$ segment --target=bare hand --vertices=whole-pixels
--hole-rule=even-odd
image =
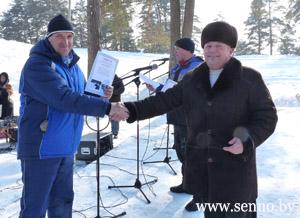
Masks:
[[[109,115],[110,118],[114,120],[119,121],[128,119],[129,115],[129,111],[128,110],[122,102],[117,102],[119,103],[111,103],[111,109]]]
[[[227,151],[233,154],[242,154],[244,150],[244,146],[242,142],[239,138],[235,137],[227,143],[232,146],[224,147],[223,146],[223,150]]]
[[[113,86],[107,86],[104,91],[105,97],[101,97],[104,99],[110,99],[112,96],[114,88]]]
[[[153,88],[153,86],[151,86],[151,85],[146,83],[146,87],[147,87],[149,91],[155,91],[157,89]]]

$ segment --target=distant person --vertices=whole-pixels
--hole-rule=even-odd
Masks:
[[[121,100],[121,95],[125,90],[125,88],[122,79],[120,79],[115,73],[115,76],[112,85],[114,88],[112,96],[109,100],[111,102],[120,102]],[[119,121],[118,121],[111,119],[110,118],[111,124],[111,129],[114,139],[116,139],[118,138],[119,128]]]
[[[170,71],[168,78],[176,82],[182,80],[187,73],[196,67],[203,62],[202,58],[197,56],[194,54],[195,46],[194,42],[190,38],[184,37],[185,38],[178,39],[175,43],[174,53],[177,61],[177,63]],[[180,184],[176,186],[171,187],[170,190],[175,193],[184,193],[186,192],[183,187],[183,183],[185,163],[185,154],[187,135],[187,129],[186,120],[184,112],[183,107],[180,107],[176,109],[167,113],[167,123],[173,125],[174,129],[174,147],[176,151],[177,156],[179,160],[182,164],[181,170],[182,176],[182,180]],[[195,195],[192,200],[186,205],[185,209],[189,211],[194,211],[198,209],[196,204],[197,200]],[[158,92],[162,90],[163,86],[162,83],[156,90],[150,85],[146,83],[148,90]]]
[[[130,111],[129,123],[163,114],[183,105],[187,123],[188,133],[186,148],[184,183],[184,190],[202,197],[204,203],[210,203],[211,207],[216,206],[216,210],[204,210],[205,218],[257,218],[257,213],[249,208],[255,206],[258,194],[257,183],[256,148],[260,145],[274,132],[278,119],[276,109],[264,80],[259,72],[251,68],[243,66],[241,62],[232,56],[236,46],[238,37],[236,28],[225,22],[214,22],[209,24],[203,29],[201,37],[201,45],[204,50],[205,61],[182,79],[178,84],[166,91],[136,102],[126,102],[125,105]],[[230,206],[227,211],[217,206],[217,202],[223,206]],[[246,205],[243,209],[240,205]]]
[[[14,105],[12,96],[13,94],[13,88],[11,84],[9,84],[9,77],[7,73],[6,72],[2,72],[0,75],[0,103],[2,110],[0,111],[2,111],[0,119],[6,119],[4,118],[9,117],[13,116],[14,107],[12,106]]]
[[[107,99],[111,97],[113,90],[113,86],[108,86],[105,90],[105,95],[104,99],[84,94],[85,78],[77,63],[79,58],[72,48],[74,32],[71,24],[62,14],[52,18],[48,25],[48,32],[46,38],[41,40],[31,49],[29,57],[25,64],[21,74],[19,90],[21,107],[18,128],[19,134],[17,152],[17,157],[21,160],[22,180],[24,185],[20,202],[21,206],[20,218],[36,218],[45,217],[47,211],[48,218],[72,218],[73,190],[73,173],[74,155],[80,142],[83,126],[83,115],[102,117],[106,115],[113,115],[117,108],[121,109],[122,105],[115,103],[109,103]],[[129,117],[125,109],[117,111],[116,119],[120,120]]]

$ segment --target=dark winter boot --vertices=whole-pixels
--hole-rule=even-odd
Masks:
[[[185,193],[185,190],[183,188],[183,183],[179,184],[181,185],[170,187],[170,191],[176,193]]]
[[[190,212],[194,211],[198,211],[198,203],[195,202],[193,198],[185,207],[186,210]]]

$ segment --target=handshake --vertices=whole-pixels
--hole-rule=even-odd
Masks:
[[[111,109],[109,113],[109,117],[114,120],[117,121],[124,121],[128,119],[130,114],[129,111],[122,102],[119,102],[115,103],[111,103]]]

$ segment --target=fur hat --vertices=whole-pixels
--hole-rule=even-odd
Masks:
[[[215,41],[222,42],[228,45],[232,48],[235,48],[237,44],[238,36],[236,28],[225,22],[221,21],[216,21],[218,22],[213,22],[209,24],[203,29],[201,37],[201,45],[203,49],[204,47],[204,46],[207,42],[211,41]]]
[[[62,15],[60,14],[55,17],[51,19],[48,25],[48,27],[47,38],[51,36],[53,34],[59,32],[72,32],[70,33],[74,34],[72,24]]]
[[[175,42],[175,46],[179,47],[183,49],[192,52],[190,53],[194,53],[195,46],[194,42],[189,38],[186,37],[179,39]]]

